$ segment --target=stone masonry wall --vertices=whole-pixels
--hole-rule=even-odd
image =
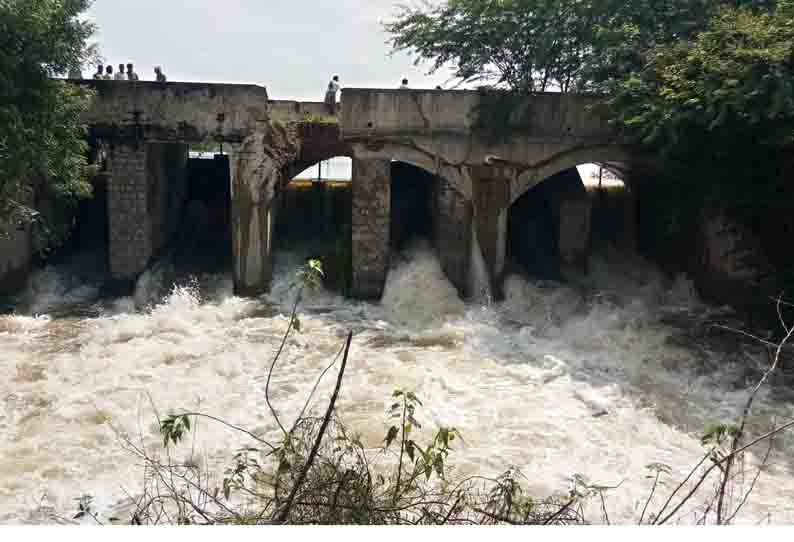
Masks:
[[[354,297],[364,299],[379,299],[383,292],[389,264],[389,245],[391,182],[390,176],[391,166],[390,160],[373,160],[353,159],[352,250],[353,269],[352,292]]]
[[[112,149],[109,164],[108,206],[110,229],[110,268],[113,279],[133,279],[146,268],[152,253],[152,238],[151,223],[147,211],[147,203],[148,187],[146,171],[146,145],[142,144],[138,146],[120,145]]]
[[[437,187],[434,225],[435,229],[434,240],[442,268],[451,282],[459,291],[464,298],[467,294],[470,257],[471,235],[472,205],[460,194],[452,189],[444,179],[438,178]]]

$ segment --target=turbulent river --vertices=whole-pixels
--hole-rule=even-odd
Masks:
[[[439,425],[457,426],[465,440],[450,457],[455,476],[497,475],[513,465],[521,470],[531,494],[542,496],[569,489],[573,474],[614,489],[606,502],[612,522],[637,521],[651,485],[645,467],[653,462],[670,465],[675,473],[664,495],[702,458],[701,434],[709,422],[735,420],[768,358],[760,347],[733,334],[715,331],[711,324],[731,320],[730,312],[700,303],[686,280],[669,281],[642,260],[605,249],[594,257],[589,277],[564,285],[532,282],[516,275],[507,278],[503,303],[462,303],[429,248],[421,244],[395,257],[381,304],[348,301],[324,291],[307,294],[301,309],[302,333],[293,335],[274,377],[272,400],[284,420],[297,415],[320,373],[336,355],[348,330],[356,332],[338,406],[342,421],[362,434],[365,444],[378,447],[385,433],[391,392],[397,387],[413,388],[426,405],[420,413],[427,431]],[[92,495],[98,511],[111,514],[141,487],[142,467],[119,443],[118,431],[155,446],[161,441],[154,411],[200,410],[264,435],[276,436],[276,426],[266,407],[264,391],[268,365],[286,328],[294,291],[289,286],[302,259],[297,253],[277,253],[273,293],[259,300],[234,298],[230,274],[203,275],[193,283],[168,284],[167,274],[154,270],[141,277],[134,298],[99,299],[98,289],[66,267],[38,270],[14,314],[0,317],[0,523],[45,523],[72,516],[80,495]],[[794,518],[791,436],[778,437],[767,468],[738,520],[745,523],[790,523]],[[794,397],[779,382],[759,393],[749,427],[755,435],[794,415]],[[222,469],[244,440],[223,427],[201,421],[194,442],[209,466]],[[322,412],[335,379],[327,375],[315,397],[314,412]],[[745,459],[748,465],[760,460],[765,450]],[[686,512],[680,521],[691,522],[695,513]]]

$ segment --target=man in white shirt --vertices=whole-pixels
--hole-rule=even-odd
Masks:
[[[330,115],[336,115],[336,100],[337,92],[340,90],[339,77],[338,75],[334,75],[332,79],[329,83],[326,91],[325,100],[326,109]]]
[[[123,64],[119,64],[119,68],[117,72],[114,75],[114,80],[117,81],[122,81],[126,80],[124,70],[124,66]]]

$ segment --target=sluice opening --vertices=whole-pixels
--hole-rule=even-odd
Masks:
[[[178,265],[210,272],[217,272],[227,270],[232,266],[231,208],[231,185],[229,156],[221,153],[192,153],[187,162],[186,177],[183,201],[182,218],[174,242],[174,257]]]
[[[352,161],[345,157],[335,157],[312,166],[298,175],[279,191],[274,202],[274,230],[273,247],[277,257],[289,254],[304,259],[316,259],[321,260],[326,277],[325,284],[327,288],[346,294],[350,291],[352,276],[352,187],[351,183]]]
[[[512,270],[536,279],[559,280],[569,271],[588,273],[590,256],[593,249],[600,250],[605,246],[633,249],[636,239],[635,223],[633,216],[632,196],[621,179],[614,173],[592,163],[563,171],[545,180],[522,195],[511,207],[508,220],[508,257]]]
[[[419,167],[403,162],[391,162],[391,209],[390,232],[390,247],[392,251],[402,251],[413,241],[420,239],[432,240],[433,234],[433,218],[434,192],[437,182],[436,176]]]

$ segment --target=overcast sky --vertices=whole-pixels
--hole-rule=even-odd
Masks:
[[[103,59],[115,67],[120,63],[134,62],[141,79],[153,80],[153,66],[160,64],[170,81],[198,81],[260,84],[267,87],[271,99],[321,100],[331,75],[339,73],[343,87],[397,87],[404,76],[413,88],[433,88],[449,79],[448,73],[426,76],[427,66],[414,67],[410,58],[402,54],[390,57],[387,36],[380,23],[397,13],[397,6],[414,0],[96,0],[88,15],[100,27],[96,37]]]

